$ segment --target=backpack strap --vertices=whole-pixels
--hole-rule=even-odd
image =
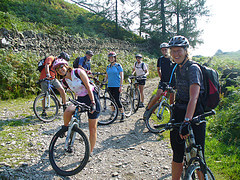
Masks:
[[[81,80],[83,85],[85,86],[79,74],[78,73],[78,69],[75,69],[74,72],[75,76]]]
[[[65,77],[62,81],[63,85],[64,84],[68,89],[69,87],[65,79]]]

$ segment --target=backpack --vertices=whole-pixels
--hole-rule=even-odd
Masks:
[[[80,57],[78,57],[74,60],[73,64],[73,68],[78,68]]]
[[[144,64],[146,63],[142,62],[141,65],[142,70],[145,71],[144,68]],[[137,62],[135,62],[135,67],[136,69]]]
[[[43,60],[42,58],[38,63],[38,67],[37,69],[40,73],[42,71],[45,66],[44,64],[46,59],[46,56]]]
[[[204,93],[203,94],[200,98],[201,98],[201,102],[204,108],[205,113],[206,112],[210,111],[215,108],[216,108],[219,103],[220,99],[220,86],[218,72],[215,70],[204,65],[200,65],[199,63],[190,61],[192,63],[189,63],[188,67],[193,64],[197,64],[200,68],[202,72],[203,76],[204,89],[205,89]]]

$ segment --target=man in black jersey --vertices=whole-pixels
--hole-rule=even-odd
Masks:
[[[166,82],[168,85],[171,75],[172,71],[174,66],[172,61],[170,60],[168,43],[162,43],[160,46],[161,52],[163,55],[158,59],[157,66],[157,71],[160,78],[160,83],[159,81],[158,89],[156,95],[149,103],[143,116],[144,120],[145,119],[148,113],[150,108],[156,103],[161,96],[162,92],[164,91],[166,87]],[[173,104],[174,102],[174,93],[170,93],[170,104]],[[171,85],[173,87],[175,83],[175,77],[174,75],[172,80]]]

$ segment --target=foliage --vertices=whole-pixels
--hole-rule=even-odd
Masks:
[[[0,28],[3,27],[9,30],[19,31],[30,30],[51,34],[78,34],[82,37],[93,37],[102,38],[109,37],[116,38],[124,40],[128,40],[132,42],[141,42],[142,38],[133,33],[126,30],[120,27],[119,28],[120,35],[116,37],[115,28],[115,23],[102,17],[92,13],[88,12],[88,11],[78,7],[77,5],[68,3],[63,0],[56,0],[46,1],[38,0],[34,1],[28,0],[5,0],[0,2]]]

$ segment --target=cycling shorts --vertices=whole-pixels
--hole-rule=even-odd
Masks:
[[[185,144],[184,140],[181,139],[179,133],[179,128],[176,128],[171,131],[170,132],[170,141],[173,152],[173,161],[177,163],[182,163],[183,161],[184,156]],[[192,125],[192,128],[194,133],[196,144],[198,145],[200,144],[203,148],[203,154],[204,152],[205,139],[206,123],[202,123],[199,125]],[[186,110],[184,109],[176,108],[178,107],[174,106],[173,111],[173,120],[174,118],[176,122],[183,122],[183,121],[185,117]],[[195,117],[197,115],[196,113]]]
[[[94,98],[96,106],[96,111],[92,113],[88,112],[88,118],[91,119],[97,119],[99,117],[100,113],[100,102],[98,94],[94,91],[93,92]],[[87,96],[78,96],[77,102],[78,101],[82,103],[85,103],[86,105],[90,106],[91,102],[89,95],[85,95]]]
[[[145,85],[146,81],[146,79],[140,79],[142,80],[137,80],[138,84],[141,85]]]
[[[57,88],[62,87],[61,83],[56,79],[52,79],[51,81],[50,79],[50,84],[54,86],[54,88],[59,89]],[[46,81],[42,81],[41,84],[41,88],[42,92],[46,92],[48,89],[48,82]]]

